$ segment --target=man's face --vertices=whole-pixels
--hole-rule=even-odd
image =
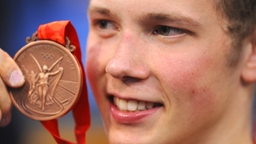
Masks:
[[[111,143],[175,143],[191,143],[207,139],[207,135],[219,127],[225,120],[226,114],[232,109],[227,104],[232,103],[232,99],[236,92],[240,78],[239,70],[242,68],[239,65],[234,68],[228,67],[227,57],[231,50],[231,40],[226,34],[223,29],[223,21],[218,15],[214,6],[213,2],[204,0],[107,0],[91,0],[89,8],[90,30],[87,48],[87,74],[96,100],[102,115],[109,139]]]

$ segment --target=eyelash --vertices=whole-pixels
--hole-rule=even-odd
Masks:
[[[108,27],[107,28],[108,24],[110,28],[116,29],[116,27],[111,21],[107,20],[95,20],[94,24],[97,28],[102,29],[107,29]]]
[[[172,27],[166,26],[160,25],[162,26],[158,26],[154,28],[156,29],[153,31],[154,36],[155,35],[170,36],[181,35],[186,33],[186,31],[182,29]]]

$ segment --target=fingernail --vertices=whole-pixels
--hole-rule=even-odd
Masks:
[[[18,70],[14,70],[11,74],[10,78],[10,82],[12,86],[14,86],[21,85],[24,81],[24,77],[20,71]]]

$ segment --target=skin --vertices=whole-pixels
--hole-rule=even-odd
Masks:
[[[96,100],[100,109],[110,143],[137,143],[200,144],[251,144],[250,123],[250,115],[252,99],[252,83],[256,79],[252,69],[256,64],[251,60],[255,46],[254,37],[250,35],[242,42],[242,48],[238,63],[234,66],[229,66],[229,58],[233,52],[232,41],[225,31],[225,22],[215,9],[213,1],[197,0],[157,0],[149,0],[145,1],[131,0],[91,0],[88,12],[90,23],[90,29],[87,47],[87,74]],[[109,100],[110,95],[121,99],[153,102],[162,104],[154,113],[135,123],[116,120],[111,113],[110,107],[114,104]],[[254,66],[247,66],[251,61]]]
[[[11,113],[10,113],[12,105],[9,94],[6,88],[6,86],[12,87],[14,88],[19,87],[24,84],[24,76],[23,76],[21,71],[17,65],[9,55],[1,49],[0,50],[0,66],[1,64],[0,71],[0,92],[1,90],[0,99],[0,127],[3,127],[9,124],[11,119]]]

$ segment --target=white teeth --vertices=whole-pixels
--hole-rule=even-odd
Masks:
[[[150,102],[146,102],[133,100],[127,100],[121,99],[114,97],[114,103],[118,108],[119,110],[126,111],[132,111],[130,112],[136,111],[140,111],[153,108],[154,104],[155,103]]]
[[[144,102],[139,102],[138,105],[138,110],[145,110],[146,108],[146,103]]]
[[[136,111],[137,109],[137,101],[133,100],[129,100],[131,101],[128,101],[127,108],[128,111]]]
[[[125,100],[120,99],[119,102],[118,106],[120,110],[127,110],[127,101]]]
[[[116,105],[119,104],[119,99],[118,98],[114,98],[114,102]]]

